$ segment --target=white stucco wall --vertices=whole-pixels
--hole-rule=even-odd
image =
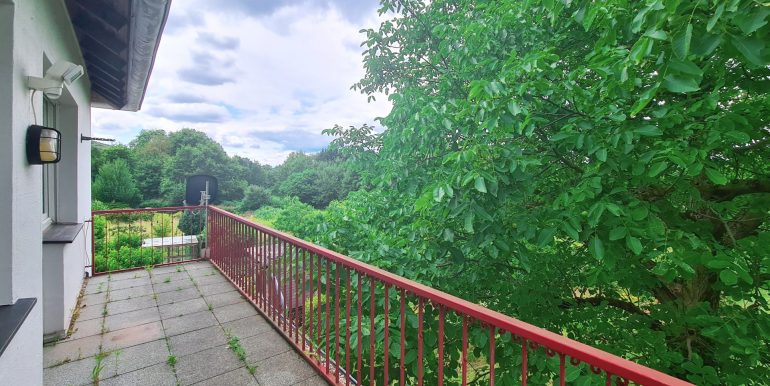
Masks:
[[[26,85],[26,76],[43,76],[44,56],[52,63],[62,59],[82,65],[82,56],[62,0],[0,0],[0,118],[0,186],[3,190],[0,199],[0,291],[0,305],[11,304],[20,298],[37,297],[38,302],[24,324],[0,359],[0,385],[42,385],[43,292],[42,197],[41,167],[27,164],[25,150],[26,128],[34,122],[32,105],[36,111],[38,123],[42,123],[42,95],[37,92],[30,105],[31,92]],[[68,142],[66,158],[77,159],[80,164],[69,178],[73,177],[78,191],[61,192],[59,205],[63,208],[69,206],[66,220],[82,222],[90,211],[90,143]],[[73,106],[69,106],[72,120],[76,122],[77,130],[65,135],[67,142],[78,137],[78,131],[90,134],[90,84],[85,76],[68,88]]]

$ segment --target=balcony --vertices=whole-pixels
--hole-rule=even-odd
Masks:
[[[95,212],[93,222],[95,239],[91,268],[95,275],[85,285],[77,317],[66,339],[44,349],[45,384],[104,385],[141,384],[316,385],[327,384],[350,385],[454,385],[535,384],[564,385],[578,382],[611,385],[685,385],[689,383],[392,274],[280,232],[261,226],[215,207],[190,207]],[[125,264],[139,266],[128,270]]]

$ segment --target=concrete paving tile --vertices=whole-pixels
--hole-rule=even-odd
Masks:
[[[109,282],[110,278],[108,274],[103,274],[105,275],[97,275],[86,279],[86,281],[87,285],[91,284],[95,285],[100,283],[104,283]]]
[[[179,270],[185,271],[188,264],[171,264],[173,265],[169,265],[158,267],[154,267],[152,270],[152,274],[155,275],[159,275],[169,273],[176,272]]]
[[[149,278],[145,277],[144,278],[130,279],[123,280],[117,281],[110,281],[110,290],[112,291],[134,287],[146,286],[152,284]]]
[[[167,304],[181,302],[181,301],[193,299],[202,297],[201,296],[196,287],[190,287],[188,288],[166,292],[156,294],[156,299],[158,306],[162,306]]]
[[[86,283],[84,290],[84,294],[91,294],[102,293],[106,292],[109,288],[109,281],[94,281],[97,279],[89,279]]]
[[[48,386],[71,385],[73,386],[88,385],[92,384],[91,374],[96,362],[92,356],[88,358],[68,363],[53,367],[44,369],[43,374],[43,385]]]
[[[79,320],[75,321],[74,330],[68,339],[69,340],[73,340],[95,335],[101,334],[102,330],[102,321],[101,317],[96,319],[84,320]]]
[[[136,298],[153,294],[153,285],[146,285],[144,286],[134,287],[112,291],[110,291],[109,296],[110,301],[117,301]]]
[[[100,386],[135,386],[139,385],[166,386],[172,386],[176,385],[176,378],[172,369],[167,363],[162,363],[148,367],[100,381]]]
[[[157,364],[166,362],[170,354],[165,340],[162,339],[110,352],[108,356],[104,360],[105,367],[102,372],[105,376],[102,378],[108,378],[116,375],[120,375]]]
[[[220,324],[225,331],[229,331],[232,335],[237,336],[241,339],[249,337],[268,331],[274,331],[271,325],[260,315],[256,315],[250,317],[238,319],[233,321]]]
[[[234,290],[234,286],[228,282],[224,283],[218,283],[198,286],[199,291],[204,295],[212,295],[220,293],[228,292]]]
[[[220,386],[224,385],[233,386],[259,386],[255,378],[244,366],[240,368],[194,384],[197,386]]]
[[[103,335],[102,347],[104,351],[112,351],[152,341],[163,338],[163,329],[160,321],[122,329],[115,331],[111,331]]]
[[[170,337],[170,345],[172,353],[178,357],[189,355],[203,350],[227,344],[227,337],[220,326],[215,325],[206,328]]]
[[[203,297],[206,302],[216,308],[228,305],[237,303],[246,302],[246,299],[237,291],[232,291],[211,295],[206,295]]]
[[[154,284],[154,290],[156,293],[160,293],[172,291],[181,290],[188,288],[192,288],[195,286],[191,279],[187,278],[189,279],[183,280],[172,281],[167,283],[163,282]]]
[[[143,309],[152,307],[156,307],[156,301],[149,295],[124,300],[112,301],[107,305],[108,315],[114,315]]]
[[[215,325],[218,323],[216,319],[211,311],[206,310],[204,311],[187,315],[163,320],[166,336],[172,336],[196,330]]]
[[[314,374],[314,371],[308,363],[293,351],[289,351],[262,361],[256,364],[256,369],[255,376],[260,385],[267,386],[289,386],[304,380]]]
[[[190,276],[194,278],[207,277],[223,277],[220,272],[213,267],[209,267],[207,270],[204,266],[203,268],[189,270],[187,271]]]
[[[81,305],[89,306],[93,305],[102,304],[107,302],[107,291],[102,291],[104,292],[85,295],[80,299]]]
[[[78,320],[86,320],[93,319],[102,318],[105,304],[95,304],[90,306],[86,305],[81,306],[78,316]]]
[[[249,337],[243,338],[239,337],[241,345],[244,349],[247,355],[247,362],[251,364],[260,362],[266,359],[286,352],[292,350],[291,346],[286,341],[283,337],[273,330],[271,330]]]
[[[107,332],[115,331],[152,322],[160,321],[161,317],[156,307],[153,307],[115,315],[110,315],[105,318],[105,327]]]
[[[171,282],[176,281],[184,280],[188,280],[191,278],[186,271],[182,270],[181,272],[175,272],[177,271],[167,273],[157,274],[153,274],[152,283],[155,284],[163,283],[167,281]]]
[[[227,346],[223,345],[185,356],[179,357],[177,359],[176,369],[178,378],[182,385],[190,385],[236,369],[244,365]]]
[[[224,276],[220,275],[207,275],[205,276],[197,277],[193,277],[198,286],[202,286],[206,285],[224,283],[230,283]]]
[[[328,382],[323,379],[320,375],[316,375],[309,378],[299,382],[291,386],[328,386],[329,384]]]
[[[96,335],[78,339],[60,342],[54,345],[44,347],[44,367],[49,367],[60,364],[64,362],[74,361],[93,356],[99,352],[99,347],[102,341],[102,335]]]
[[[197,261],[199,262],[195,262],[187,263],[183,265],[186,270],[189,271],[200,269],[215,269],[213,265],[210,262],[206,261]]]
[[[246,302],[242,302],[221,307],[215,307],[213,311],[219,322],[223,323],[251,316],[257,315],[257,312],[251,304]]]
[[[120,272],[116,273],[112,273],[108,275],[111,282],[115,282],[124,280],[144,278],[149,278],[149,273],[144,269],[136,269],[136,270]]]
[[[167,319],[195,313],[201,311],[208,310],[208,305],[201,297],[196,298],[159,306],[160,314],[164,319]]]

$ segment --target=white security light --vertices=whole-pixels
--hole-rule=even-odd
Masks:
[[[31,76],[27,76],[28,86],[31,89],[43,91],[46,97],[50,99],[58,99],[61,95],[65,83],[69,85],[79,79],[84,73],[83,67],[67,61],[59,61],[50,67],[43,78]]]

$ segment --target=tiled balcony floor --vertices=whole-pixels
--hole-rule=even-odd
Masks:
[[[314,371],[209,262],[195,262],[180,265],[99,276],[88,280],[78,316],[70,337],[44,348],[44,385],[88,385],[97,383],[102,386],[125,385],[327,385]],[[233,342],[236,337],[246,357],[242,361],[227,342]]]

